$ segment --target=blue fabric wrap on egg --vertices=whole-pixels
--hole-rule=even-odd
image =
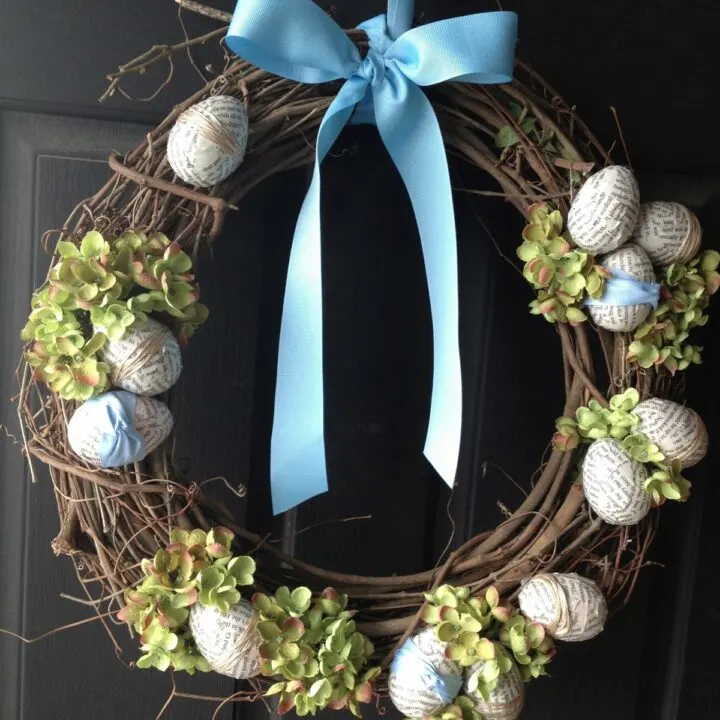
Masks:
[[[414,638],[409,638],[395,653],[391,666],[391,672],[397,676],[401,683],[403,678],[421,677],[426,687],[435,692],[444,705],[451,704],[457,696],[462,686],[463,679],[461,675],[443,674],[431,663],[423,650],[415,643]]]
[[[134,423],[137,398],[135,394],[125,391],[113,391],[90,399],[85,404],[87,422],[99,428],[101,435],[98,453],[102,466],[106,468],[118,467],[141,460],[147,455],[145,439],[137,430]]]
[[[644,304],[650,304],[656,310],[658,306],[660,297],[660,285],[656,283],[644,282],[621,270],[611,268],[612,276],[606,281],[603,296],[598,299],[588,297],[585,302],[585,306],[590,306],[604,304],[616,306],[628,306]]]

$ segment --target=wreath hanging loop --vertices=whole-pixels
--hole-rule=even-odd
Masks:
[[[327,707],[360,713],[361,705],[386,694],[410,717],[517,718],[524,701],[524,682],[544,674],[559,641],[585,641],[602,630],[608,613],[627,602],[656,530],[656,506],[689,498],[690,483],[684,472],[707,452],[707,433],[698,413],[677,403],[677,375],[699,361],[701,349],[690,344],[692,330],[705,324],[710,297],[720,286],[720,253],[700,250],[701,228],[696,216],[675,202],[641,204],[633,172],[614,163],[574,111],[532,69],[517,61],[512,84],[440,83],[422,116],[437,123],[442,163],[431,170],[431,180],[448,173],[445,152],[489,173],[526,223],[516,252],[535,295],[529,310],[549,322],[560,340],[565,398],[550,447],[524,501],[499,524],[455,548],[441,566],[409,575],[366,577],[325,569],[286,554],[237,523],[200,480],[184,478],[173,459],[172,416],[164,397],[181,372],[181,350],[213,312],[201,303],[194,261],[250,189],[276,172],[319,161],[351,114],[390,112],[382,97],[391,79],[417,100],[423,91],[398,75],[392,45],[432,38],[433,25],[410,31],[411,3],[391,3],[387,18],[343,35],[312,3],[297,0],[350,63],[330,77],[317,70],[311,85],[276,76],[277,56],[266,70],[232,57],[221,75],[176,108],[134,151],[108,161],[113,174],[107,184],[72,212],[59,236],[47,281],[35,294],[23,339],[27,342],[19,403],[27,453],[50,467],[61,520],[55,551],[70,556],[84,588],[134,629],[143,648],[138,666],[255,678],[239,699],[278,695],[279,709],[305,715]],[[229,28],[228,44],[247,51],[244,24],[267,37],[259,15],[288,9],[282,2],[242,2]],[[296,244],[311,240],[311,260],[319,260],[319,214],[314,184],[299,223]],[[278,501],[276,510],[316,493],[326,475],[322,452],[297,494]],[[438,436],[446,480],[454,476],[459,427]],[[412,173],[402,174],[415,204],[422,236],[435,233]],[[307,385],[296,377],[297,390],[311,389],[314,410],[322,409],[322,374]],[[441,227],[455,239],[451,205],[443,195]],[[404,145],[383,137],[402,173]],[[451,312],[434,318],[437,331],[457,323]],[[353,100],[339,112],[336,102],[344,93]],[[455,284],[440,284],[440,294],[456,294]],[[320,297],[315,293],[313,311],[321,319]],[[280,431],[274,445],[290,448]],[[501,81],[507,57],[494,70]],[[465,79],[454,66],[446,77]],[[344,87],[330,81],[349,76]],[[318,133],[317,149],[307,142]]]

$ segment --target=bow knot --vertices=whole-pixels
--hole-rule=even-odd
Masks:
[[[385,59],[382,54],[370,46],[367,55],[360,64],[356,72],[357,75],[367,81],[369,85],[375,87],[379,85],[384,81],[385,75]]]
[[[301,83],[322,83],[342,78],[346,80],[329,107],[318,129],[314,175],[297,222],[289,261],[279,347],[270,472],[273,508],[276,515],[327,489],[324,431],[324,416],[320,189],[320,164],[347,123],[373,121],[407,189],[416,217],[425,264],[433,327],[433,378],[431,404],[424,454],[447,484],[453,486],[458,462],[462,414],[462,396],[458,328],[457,255],[451,184],[442,135],[435,112],[421,88],[450,80],[484,84],[510,82],[518,18],[511,12],[490,12],[445,20],[411,29],[413,0],[388,0],[388,12],[358,26],[368,37],[368,51],[365,59],[344,32],[311,0],[238,0],[226,41],[229,48],[258,67]]]
[[[389,34],[386,16],[382,14],[360,25],[358,29],[363,30],[368,40],[368,47],[367,54],[358,67],[356,74],[368,82],[370,86],[375,87],[379,86],[385,80],[386,60],[385,56],[393,41]]]

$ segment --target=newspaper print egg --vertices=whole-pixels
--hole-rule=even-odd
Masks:
[[[639,404],[633,412],[641,418],[637,431],[643,433],[656,445],[669,461],[678,461],[686,468],[695,465],[703,459],[708,449],[708,433],[705,425],[699,414],[690,408],[671,401],[658,398],[651,398]]]
[[[510,671],[499,676],[497,685],[486,700],[476,691],[469,691],[468,684],[470,677],[476,672],[481,672],[485,663],[481,661],[470,667],[466,673],[464,687],[464,693],[473,700],[476,710],[487,720],[518,720],[524,706],[525,688],[518,668],[514,661]]]
[[[637,182],[631,170],[623,166],[616,165],[607,167],[592,175],[579,190],[570,208],[567,225],[574,242],[582,249],[593,254],[607,253],[623,245],[630,237],[637,222],[639,210],[639,190]]]
[[[600,327],[615,332],[630,332],[644,322],[652,310],[652,305],[645,303],[637,305],[617,305],[601,302],[587,306],[589,313],[595,323]],[[643,282],[655,282],[656,278],[651,262],[644,250],[635,244],[628,243],[621,248],[603,257],[600,262],[605,267],[611,270],[617,269]]]
[[[403,673],[394,671],[392,666],[388,679],[388,689],[390,698],[396,708],[408,718],[418,718],[429,717],[436,714],[445,706],[445,702],[441,699],[433,689],[427,686],[422,676],[416,672]],[[412,636],[415,644],[425,660],[429,663],[440,673],[447,675],[461,675],[461,669],[455,662],[447,658],[445,654],[447,643],[441,641],[436,637],[434,628],[429,627]]]
[[[640,205],[639,220],[631,238],[632,242],[643,248],[655,266],[666,267],[674,263],[686,263],[696,256],[700,248],[702,237],[702,229],[696,216],[686,206],[673,202],[651,202]]]
[[[591,444],[584,459],[582,471],[585,497],[595,513],[608,524],[625,526],[636,524],[647,515],[651,507],[651,498],[643,487],[648,476],[645,466],[627,455],[618,441],[610,438],[604,438],[595,441]]]
[[[248,139],[248,119],[244,101],[230,96],[213,96],[189,108],[179,116],[169,135],[167,146],[167,158],[174,172],[184,181],[197,187],[210,187],[228,178],[240,165],[244,157]]]
[[[87,462],[98,467],[117,467],[142,460],[151,453],[169,436],[174,424],[173,417],[168,407],[157,399],[138,396],[122,391],[116,391],[93,398],[76,409],[67,426],[69,443],[74,452]],[[124,423],[114,426],[109,420],[107,406],[112,396],[131,401],[123,403],[126,408],[132,411],[132,417],[127,417],[128,427]],[[138,443],[134,430],[141,436],[142,442]]]
[[[533,577],[523,585],[518,598],[520,609],[527,618],[544,626],[549,635],[558,640],[569,642],[578,642],[593,638],[603,631],[608,612],[606,599],[594,581],[574,573],[542,573]]]
[[[248,601],[242,599],[238,604],[231,607],[228,612],[223,612],[216,608],[203,606],[198,603],[192,606],[189,618],[189,628],[199,652],[215,672],[238,679],[247,679],[260,675],[260,660],[259,651],[260,639],[257,629],[257,613]]]
[[[165,392],[177,382],[182,370],[182,361],[180,347],[172,332],[165,326],[152,319],[130,325],[119,340],[107,342],[100,353],[104,362],[110,367],[111,378],[114,385],[139,395],[152,396]]]

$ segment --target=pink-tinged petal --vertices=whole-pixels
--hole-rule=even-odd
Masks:
[[[287,691],[296,693],[299,692],[305,692],[305,688],[302,682],[298,680],[295,680],[288,683],[286,687]]]
[[[130,622],[128,615],[130,610],[130,606],[124,606],[117,614],[117,618],[122,621],[128,623]]]
[[[215,543],[206,547],[209,554],[212,556],[225,555],[229,553],[229,552],[225,546],[219,543]]]
[[[336,710],[340,710],[344,709],[347,705],[348,701],[348,696],[337,700],[333,700],[329,701],[327,706],[331,709]]]
[[[550,278],[550,268],[544,267],[538,272],[538,281],[544,285]]]
[[[282,699],[278,705],[277,711],[279,715],[283,715],[288,713],[294,706],[294,697],[290,696]]]
[[[304,632],[305,628],[304,624],[300,618],[293,618],[291,617],[284,621],[282,627],[283,631],[286,631],[292,629],[296,630],[301,636]]]
[[[458,614],[456,609],[449,606],[442,606],[439,610],[439,616],[441,620],[445,621],[456,622],[458,618]]]
[[[172,242],[166,249],[164,253],[163,259],[167,260],[172,257],[180,254],[181,250],[180,245],[176,242]]]
[[[91,387],[95,387],[99,384],[100,380],[99,374],[90,374],[86,372],[78,372],[76,375],[76,379],[82,383]]]
[[[372,699],[373,693],[372,686],[370,682],[364,682],[355,688],[354,694],[356,701],[364,703],[369,703]]]

